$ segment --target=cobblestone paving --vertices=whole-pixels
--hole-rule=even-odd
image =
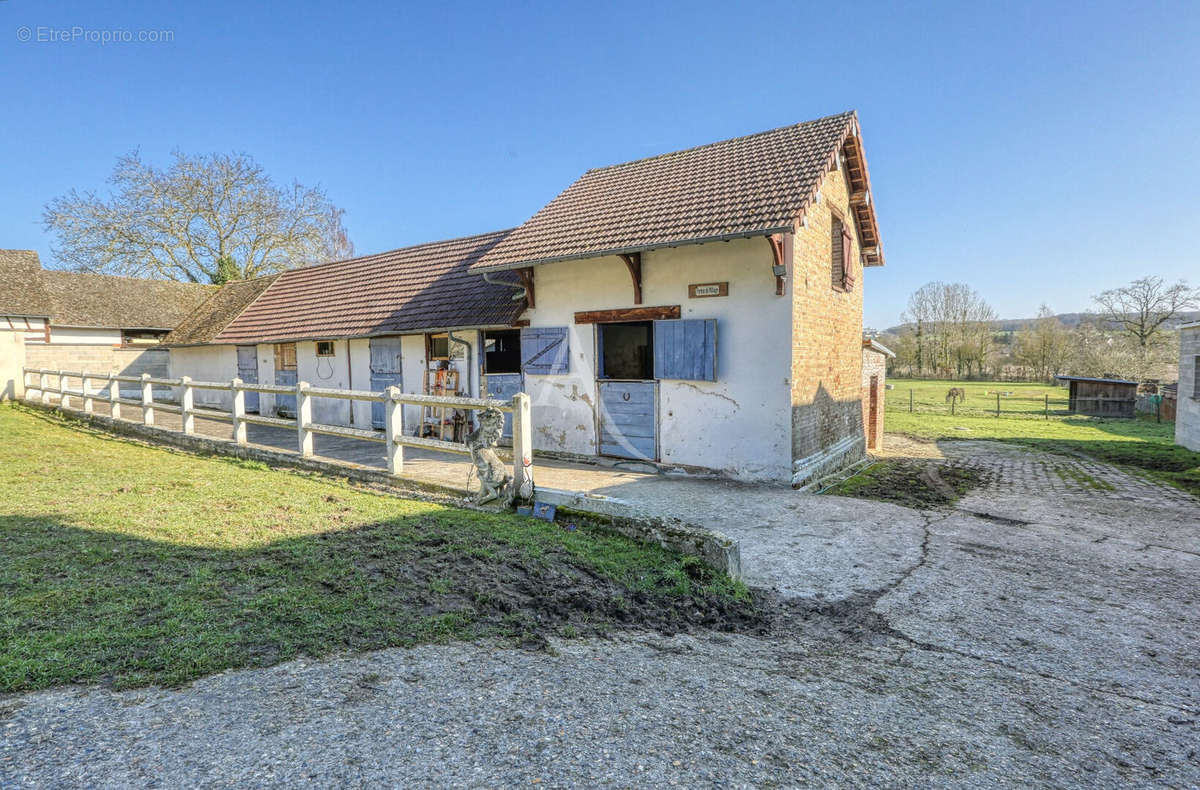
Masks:
[[[946,464],[979,470],[983,475],[983,484],[972,492],[974,498],[986,498],[997,495],[1076,496],[1158,504],[1200,505],[1198,501],[1185,491],[1087,457],[1037,451],[996,442],[956,441],[939,443]]]

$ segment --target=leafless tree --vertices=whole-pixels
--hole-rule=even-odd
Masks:
[[[58,236],[53,250],[59,262],[78,270],[204,283],[249,278],[354,254],[342,222],[343,211],[331,204],[321,187],[279,186],[245,153],[190,156],[176,151],[166,170],[144,163],[136,152],[119,158],[109,181],[112,187],[109,197],[73,190],[47,204],[43,218],[45,227]]]
[[[1016,339],[1016,358],[1037,379],[1047,381],[1062,371],[1073,351],[1073,344],[1071,334],[1047,305],[1043,304],[1035,321],[1021,330]]]
[[[1168,286],[1161,278],[1152,276],[1136,280],[1124,287],[1104,291],[1092,299],[1100,306],[1105,318],[1117,325],[1134,338],[1140,347],[1147,348],[1159,339],[1160,331],[1165,324],[1181,312],[1195,307],[1200,295],[1182,280]]]

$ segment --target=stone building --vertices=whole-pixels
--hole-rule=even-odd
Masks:
[[[504,397],[523,390],[532,397],[535,450],[546,455],[616,458],[669,469],[714,470],[731,477],[806,485],[863,455],[867,444],[862,313],[865,269],[884,264],[857,114],[849,112],[775,130],[589,171],[518,228],[291,271],[267,280],[227,286],[171,335],[172,375],[212,381],[253,374],[259,381],[364,388],[391,383],[410,393],[424,391],[433,366],[458,371],[459,392]],[[367,405],[331,404],[316,420],[365,425]]]
[[[1175,430],[1176,443],[1193,450],[1200,451],[1200,321],[1179,326],[1181,339],[1180,348],[1179,381],[1176,400]]]
[[[212,286],[42,269],[37,253],[30,250],[0,250],[0,366],[0,397],[20,397],[21,366],[105,373],[168,375],[168,351],[156,347],[163,337],[217,289]]]

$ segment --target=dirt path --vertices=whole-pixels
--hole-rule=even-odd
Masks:
[[[949,510],[922,512],[857,500],[769,492],[757,501],[744,488],[719,485],[690,507],[743,532],[743,557],[780,555],[765,575],[784,580],[792,611],[789,627],[773,636],[619,634],[612,639],[555,642],[552,654],[470,645],[399,650],[215,676],[178,691],[59,690],[0,700],[0,786],[327,786],[331,785],[787,787],[791,786],[1184,787],[1200,785],[1200,668],[1194,648],[1200,617],[1200,502],[1110,467],[982,442],[961,442],[939,448],[946,462],[985,470],[988,481]],[[756,536],[767,549],[746,550]]]

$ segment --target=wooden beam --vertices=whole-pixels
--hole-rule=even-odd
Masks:
[[[620,254],[619,256],[624,262],[628,269],[633,281],[634,295],[634,304],[638,305],[642,304],[642,260],[640,251],[630,254]]]
[[[534,278],[532,266],[525,268],[520,268],[515,270],[522,284],[526,291],[527,308],[535,308]]]
[[[681,317],[681,305],[667,306],[643,307],[619,309],[575,312],[574,319],[576,324],[586,324],[677,319]]]
[[[864,189],[858,191],[852,192],[849,198],[850,205],[855,206],[865,206],[870,204],[870,192]]]
[[[784,275],[779,273],[777,267],[782,267],[786,268],[784,252],[783,234],[776,233],[766,237],[772,249],[772,266],[776,281],[776,295],[784,295]]]

